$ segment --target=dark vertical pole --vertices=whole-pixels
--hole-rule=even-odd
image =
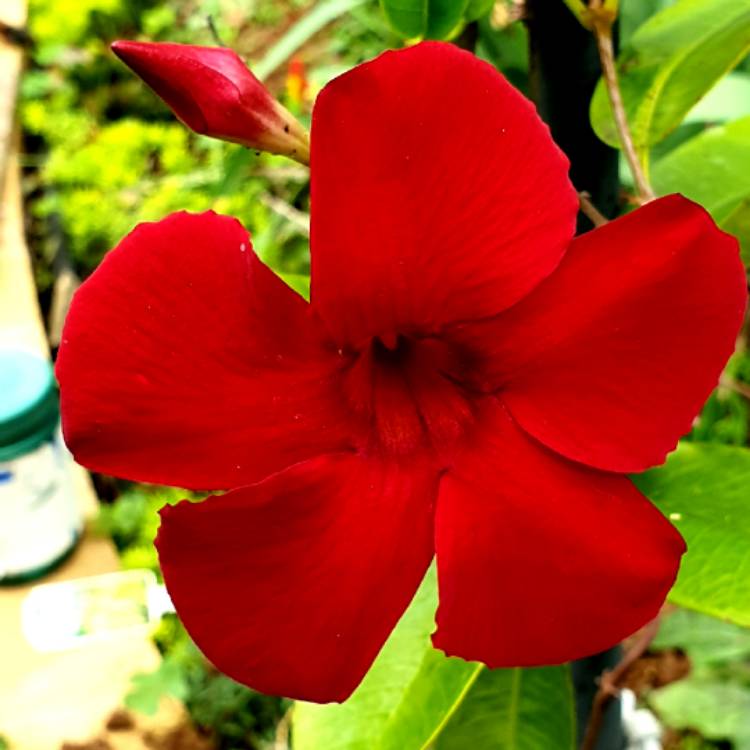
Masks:
[[[617,213],[618,181],[618,152],[600,141],[591,128],[588,114],[591,97],[601,73],[596,45],[592,34],[581,26],[562,0],[527,0],[527,22],[530,44],[530,81],[531,93],[542,117],[549,125],[554,139],[571,161],[571,179],[578,190],[590,192],[593,202],[604,215],[611,218]]]
[[[554,139],[571,161],[571,179],[578,190],[590,192],[593,202],[605,216],[615,217],[618,205],[618,152],[602,143],[596,136],[589,123],[589,103],[600,74],[598,54],[593,35],[581,26],[562,0],[527,0],[527,22],[530,44],[530,83],[532,95],[542,117],[549,125]],[[576,662],[572,666],[578,725],[578,742],[582,740],[597,685],[596,680],[605,669],[612,669],[620,659],[621,651],[619,647]],[[621,709],[619,701],[613,701],[606,711],[596,750],[624,750],[626,742],[621,723]],[[586,218],[581,217],[578,230],[583,231],[592,227]]]

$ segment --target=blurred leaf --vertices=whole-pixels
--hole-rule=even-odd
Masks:
[[[133,676],[131,689],[125,698],[124,702],[127,707],[133,710],[146,715],[153,715],[157,712],[162,696],[170,695],[180,700],[184,700],[188,693],[188,686],[181,665],[175,660],[165,658],[157,670],[150,673],[138,673]]]
[[[668,459],[664,466],[634,477],[635,483],[675,525],[686,541],[688,548],[669,598],[675,604],[729,620],[742,626],[750,626],[750,515],[748,511],[750,480],[750,449],[695,443],[683,443]]]
[[[618,17],[620,25],[620,35],[621,41],[627,41],[639,27],[658,11],[672,4],[673,0],[627,0],[621,3],[621,5]]]
[[[737,64],[750,48],[750,0],[682,0],[653,16],[637,30],[618,58],[618,69],[622,94],[635,146],[642,149],[656,143],[677,126],[696,102],[712,88],[716,81]],[[600,80],[591,103],[591,122],[598,136],[608,144],[619,147],[619,142],[604,83]]]
[[[514,23],[501,29],[495,29],[488,19],[482,19],[479,23],[479,38],[477,48],[477,54],[491,63],[503,73],[513,85],[524,93],[528,93],[529,78],[528,73],[528,50],[529,46],[528,33],[524,23]]]
[[[750,74],[743,72],[732,72],[720,80],[687,114],[684,122],[723,123],[745,117],[750,115]]]
[[[725,663],[750,656],[750,630],[700,613],[683,609],[678,609],[662,618],[658,634],[652,643],[655,648],[680,648],[687,652],[694,667]]]
[[[568,666],[531,669],[483,670],[467,696],[439,736],[434,746],[435,750],[464,750],[471,748],[488,750],[574,750],[576,735],[572,686]]]
[[[694,424],[689,439],[698,442],[708,442],[742,446],[748,443],[748,428],[750,424],[750,403],[741,395],[725,388],[719,388],[712,393]],[[732,363],[737,362],[741,363],[744,358],[742,353],[738,353],[730,362],[726,372],[732,374]],[[748,375],[738,378],[744,382],[748,382]]]
[[[414,38],[445,39],[454,31],[463,18],[468,6],[469,0],[381,0],[381,5],[388,20],[396,32],[406,39]]]
[[[112,537],[119,548],[132,544],[137,538],[144,523],[145,515],[149,511],[148,500],[145,494],[136,489],[122,495],[115,503],[100,506],[96,522],[97,530],[100,534]]]
[[[285,283],[305,299],[309,300],[310,277],[302,274],[286,273],[279,273],[279,275]]]
[[[591,28],[588,19],[588,12],[587,3],[582,0],[563,0],[565,4],[579,22],[587,29]]]
[[[495,3],[495,0],[468,0],[468,2],[464,15],[464,21],[472,21],[480,19],[489,14]]]
[[[734,750],[750,750],[750,689],[746,686],[714,680],[689,679],[675,683],[652,693],[649,702],[654,706],[663,722],[674,729],[697,729],[706,739],[731,741]]]
[[[363,4],[366,0],[322,0],[313,6],[312,10],[300,19],[270,48],[262,59],[251,65],[254,74],[262,81],[291,57],[302,45],[323,28],[335,19],[359,5]]]
[[[456,750],[475,747],[484,750],[532,750],[543,747],[547,750],[572,750],[574,734],[572,692],[567,668],[500,670],[487,670],[480,664],[447,657],[431,646],[429,636],[434,628],[434,615],[437,599],[434,565],[428,573],[413,602],[387,642],[365,679],[349,700],[339,705],[296,704],[294,715],[294,750],[427,750]]]
[[[743,261],[746,265],[750,265],[750,195],[746,196],[738,203],[725,215],[717,220],[723,229],[737,237],[740,243]]]
[[[652,183],[659,194],[679,192],[704,206],[724,229],[736,235],[740,241],[745,261],[750,261],[750,116],[727,125],[710,128],[672,151],[652,166]]]
[[[178,24],[178,19],[176,9],[165,3],[148,10],[143,13],[141,21],[145,36],[150,39],[156,39],[166,32],[167,33]]]

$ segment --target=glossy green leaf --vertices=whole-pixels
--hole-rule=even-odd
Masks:
[[[430,747],[469,693],[477,679],[487,670],[480,664],[447,657],[440,651],[429,648],[425,652],[420,669],[404,693],[401,702],[391,717],[377,746],[378,750],[419,750]]]
[[[622,94],[636,149],[644,149],[660,140],[678,125],[689,111],[750,49],[750,0],[681,0],[652,17],[636,31],[618,57],[618,69]],[[610,145],[620,146],[605,87],[600,80],[591,103],[591,122],[598,136]]]
[[[684,121],[689,122],[710,123],[714,124],[730,122],[750,115],[750,74],[736,71],[729,74],[723,78],[689,111]]]
[[[434,744],[434,750],[464,750],[471,748],[488,750],[574,750],[576,732],[572,686],[568,666],[531,669],[483,670],[460,706]]]
[[[675,525],[687,542],[688,550],[683,559],[678,577],[669,597],[675,604],[729,620],[739,625],[750,626],[750,467],[750,449],[699,443],[684,443],[669,458],[665,465],[634,478],[637,485]]]
[[[437,600],[435,567],[428,573],[414,600],[362,683],[349,700],[342,704],[318,705],[299,703],[294,708],[293,750],[449,750],[472,747],[490,750],[523,750],[544,746],[546,750],[572,750],[574,733],[572,693],[567,668],[532,670],[488,670],[479,664],[448,657],[431,646],[429,637],[434,628],[434,614]],[[543,744],[529,744],[530,739],[544,739]]]
[[[447,39],[461,22],[467,9],[469,0],[381,0],[381,4],[387,19],[396,32],[405,38]]]
[[[652,182],[656,191],[661,194],[679,192],[703,205],[723,228],[739,238],[746,261],[750,261],[750,116],[727,125],[713,127],[694,137],[671,152],[654,164],[652,171]]]

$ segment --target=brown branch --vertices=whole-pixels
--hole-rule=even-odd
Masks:
[[[720,379],[719,384],[724,387],[750,400],[750,386],[735,379],[730,376],[725,374]]]
[[[655,195],[646,176],[635,149],[621,94],[616,67],[612,36],[612,24],[614,19],[610,13],[601,11],[601,0],[597,3],[592,3],[589,8],[591,25],[597,44],[601,66],[620,142],[634,180],[641,204],[654,199]]]
[[[602,727],[605,711],[612,699],[618,695],[621,684],[631,666],[643,655],[650,645],[659,630],[659,615],[639,631],[634,641],[615,668],[610,671],[606,671],[601,675],[597,692],[594,698],[585,734],[580,750],[594,750]]]
[[[609,222],[609,219],[603,214],[599,210],[592,202],[589,193],[585,191],[582,191],[578,193],[579,198],[580,210],[592,223],[596,227],[600,227]]]
[[[276,728],[275,739],[271,750],[289,750],[290,745],[289,741],[290,737],[290,731],[293,709],[292,705],[281,718]]]

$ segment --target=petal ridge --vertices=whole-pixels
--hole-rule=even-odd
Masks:
[[[177,212],[159,222],[141,224],[121,241],[77,292],[66,321],[56,367],[60,386],[64,437],[79,462],[94,470],[136,480],[196,488],[226,488],[253,482],[294,462],[351,445],[349,425],[337,404],[336,391],[341,358],[323,343],[321,327],[307,304],[255,256],[247,231],[234,219],[211,212],[196,214]]]
[[[415,463],[408,467],[366,459],[352,454],[331,454],[304,461],[261,482],[194,504],[184,503],[164,509],[156,543],[167,588],[190,635],[209,659],[230,677],[262,692],[318,702],[343,701],[355,689],[413,596],[433,556],[432,527],[437,478],[430,466]]]
[[[597,468],[620,472],[637,472],[661,463],[685,433],[719,379],[719,375],[735,346],[747,303],[747,285],[736,239],[718,229],[706,210],[681,196],[673,195],[658,199],[627,215],[575,239],[560,266],[525,299],[495,318],[454,328],[446,334],[485,353],[481,379],[484,388],[497,391],[522,428],[561,455]]]
[[[569,164],[530,103],[491,66],[451,44],[424,42],[407,49],[387,52],[331,81],[318,96],[312,117],[311,298],[337,341],[349,345],[382,334],[437,331],[447,322],[493,315],[523,297],[558,264],[574,232],[578,201],[567,175]],[[554,202],[542,199],[551,192]]]
[[[484,428],[441,482],[436,514],[436,549],[440,600],[433,643],[448,654],[483,662],[492,668],[557,664],[590,655],[616,644],[655,616],[674,581],[685,545],[677,530],[625,477],[594,470],[564,459],[527,436],[501,404],[489,397]]]

